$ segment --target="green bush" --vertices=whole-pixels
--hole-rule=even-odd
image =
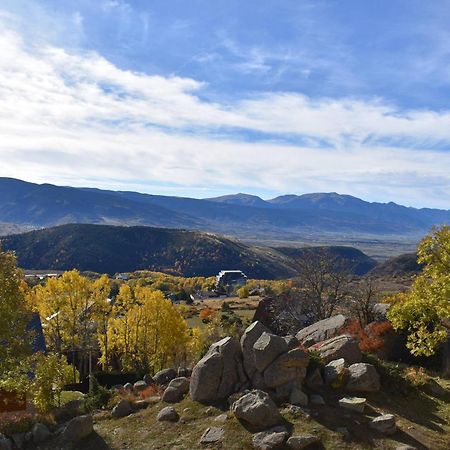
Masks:
[[[104,387],[99,384],[95,376],[90,375],[90,387],[88,395],[85,398],[84,405],[84,409],[88,412],[97,409],[101,409],[107,405],[112,395],[110,391]]]

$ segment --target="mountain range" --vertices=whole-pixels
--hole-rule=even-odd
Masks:
[[[36,184],[9,178],[0,178],[0,230],[1,234],[72,223],[104,224],[133,226],[140,225],[194,230],[218,233],[255,241],[262,240],[291,241],[322,234],[337,237],[351,237],[356,241],[363,236],[384,237],[389,236],[418,239],[430,230],[432,226],[450,222],[450,210],[405,207],[394,203],[371,203],[352,196],[333,193],[322,193],[280,196],[270,200],[264,200],[259,197],[245,194],[229,195],[215,198],[201,199],[145,194],[136,192],[103,190],[92,188],[77,188],[44,184]]]

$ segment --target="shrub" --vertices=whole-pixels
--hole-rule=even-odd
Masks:
[[[203,321],[201,322],[207,323],[211,322],[211,321],[216,314],[215,310],[211,308],[204,308],[206,309],[202,309],[199,314],[199,318]]]
[[[158,396],[161,394],[161,390],[156,384],[152,384],[150,385],[139,393],[139,396],[143,399],[151,397]]]
[[[33,403],[40,412],[48,412],[53,406],[60,405],[61,401],[61,394],[65,385],[72,378],[72,367],[67,362],[66,358],[55,354],[44,355],[38,353],[35,358],[34,378],[32,382],[31,388],[33,395],[32,399]]]
[[[249,297],[249,290],[247,286],[242,286],[244,287],[239,288],[237,292],[238,295],[240,299],[244,299]]]
[[[19,411],[21,412],[8,413],[4,413],[0,414],[0,434],[4,434],[10,436],[17,433],[24,433],[29,431],[32,427],[34,422],[32,414],[25,411]]]
[[[429,382],[430,378],[427,374],[424,368],[420,367],[409,367],[405,369],[405,378],[413,387],[420,388],[424,386]]]
[[[384,347],[384,336],[394,330],[393,329],[389,321],[378,322],[371,324],[365,328],[363,328],[358,320],[354,320],[347,325],[342,332],[353,335],[358,340],[361,351],[367,353],[375,353]]]
[[[95,409],[100,409],[107,405],[112,395],[110,391],[104,387],[99,384],[95,376],[90,375],[90,389],[88,394],[85,399],[84,405],[85,411],[91,411]]]

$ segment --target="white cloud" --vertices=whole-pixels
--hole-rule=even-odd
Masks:
[[[0,159],[0,176],[12,176],[31,180],[80,185],[92,184],[126,187],[138,183],[142,186],[171,185],[193,189],[206,189],[210,186],[222,186],[233,191],[249,189],[276,192],[339,191],[374,199],[391,199],[409,204],[449,207],[450,153],[419,149],[450,141],[450,111],[400,111],[380,100],[371,102],[354,99],[312,99],[296,93],[269,93],[230,104],[212,103],[200,98],[203,82],[187,78],[154,76],[120,69],[96,53],[74,54],[53,46],[38,48],[31,46],[12,30],[0,32]],[[274,142],[286,134],[302,136],[329,144],[326,148],[277,144],[273,142],[243,142],[234,131],[267,133]],[[413,143],[414,151],[406,146],[377,146],[372,142],[393,140]],[[124,2],[108,2],[112,8]]]

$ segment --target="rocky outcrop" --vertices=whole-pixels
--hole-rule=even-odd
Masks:
[[[343,315],[340,314],[323,320],[321,320],[299,331],[296,335],[297,340],[302,344],[307,347],[334,337],[338,334],[347,323],[348,319]]]
[[[235,338],[227,337],[212,345],[206,354],[197,364],[193,370],[190,383],[190,395],[193,400],[204,403],[211,403],[225,399],[233,393],[238,391],[247,382],[247,378],[244,372],[242,358],[241,348],[239,343]]]
[[[255,390],[243,396],[234,403],[231,408],[232,411],[237,418],[251,425],[256,429],[265,430],[278,424],[283,420],[276,405],[267,393],[259,390]]]
[[[253,346],[253,351],[255,366],[258,371],[262,372],[280,355],[288,351],[288,346],[285,340],[281,337],[270,333],[264,332],[258,339]]]
[[[351,365],[348,369],[348,380],[346,386],[346,390],[354,392],[377,392],[380,388],[380,378],[378,373],[373,365],[364,363],[359,363]]]
[[[240,341],[242,350],[243,358],[243,363],[245,371],[249,379],[251,379],[255,373],[256,369],[253,351],[253,347],[255,343],[260,337],[264,332],[269,333],[268,328],[264,326],[261,322],[257,321],[251,324],[245,331]]]
[[[162,398],[164,402],[172,403],[176,403],[182,400],[187,393],[189,392],[189,388],[190,384],[189,379],[184,377],[179,377],[172,380],[164,392]]]
[[[64,429],[62,433],[62,438],[67,441],[72,442],[78,442],[82,440],[88,436],[93,432],[93,419],[91,415],[86,415],[82,416],[76,417],[68,422]]]
[[[350,364],[360,362],[362,358],[362,354],[359,348],[358,342],[350,335],[340,335],[342,336],[337,336],[322,342],[314,346],[314,349],[318,351],[323,361],[327,363],[333,360],[344,358],[345,361]]]

